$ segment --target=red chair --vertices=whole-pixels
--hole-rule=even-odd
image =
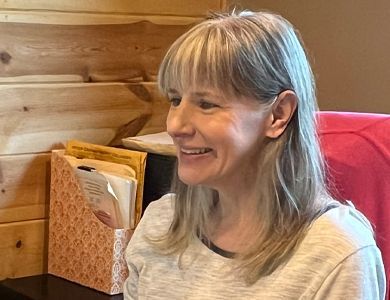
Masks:
[[[390,228],[388,219],[390,218],[390,115],[379,114],[336,112],[319,112],[319,135],[327,166],[328,185],[332,194],[336,199],[345,200],[351,200],[357,209],[364,213],[374,227],[377,243],[382,253],[387,279],[387,287],[389,287],[390,267]],[[387,300],[390,294],[387,290]]]

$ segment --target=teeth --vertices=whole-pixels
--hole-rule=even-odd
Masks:
[[[181,151],[186,154],[203,154],[210,151],[212,149],[207,148],[193,149],[183,149],[182,147]]]

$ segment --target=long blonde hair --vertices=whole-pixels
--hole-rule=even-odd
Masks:
[[[315,113],[317,109],[314,79],[304,48],[299,36],[290,23],[279,15],[267,12],[251,12],[246,11],[227,14],[215,14],[210,18],[195,26],[176,41],[169,49],[161,65],[158,78],[160,88],[166,95],[171,87],[181,92],[191,86],[210,86],[230,95],[240,95],[253,98],[266,105],[271,103],[280,92],[293,89],[297,97],[297,109],[284,133],[278,139],[268,139],[259,151],[258,170],[261,170],[261,180],[257,180],[256,188],[258,193],[257,211],[258,221],[257,235],[254,243],[249,250],[237,256],[238,265],[248,283],[253,283],[261,277],[272,273],[278,266],[287,261],[302,239],[309,225],[325,209],[328,198],[324,182],[323,163],[316,135]],[[218,198],[217,192],[200,186],[188,186],[176,178],[173,182],[173,191],[176,195],[174,218],[168,233],[152,243],[165,252],[182,254],[191,242],[207,231],[211,213]]]

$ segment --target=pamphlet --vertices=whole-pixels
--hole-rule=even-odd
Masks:
[[[141,217],[142,211],[143,190],[146,160],[147,153],[92,144],[79,141],[72,140],[67,143],[65,156],[72,157],[74,167],[82,165],[96,169],[93,172],[103,176],[109,184],[105,187],[107,191],[111,196],[110,201],[116,200],[121,215],[124,228],[129,224],[129,229],[135,229]],[[112,213],[117,212],[114,201],[114,204],[107,206]],[[88,176],[93,176],[97,177],[96,174],[88,174]],[[103,219],[108,217],[102,213]],[[110,194],[110,189],[114,192]],[[115,216],[119,216],[118,212]]]

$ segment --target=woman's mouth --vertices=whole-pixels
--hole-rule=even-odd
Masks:
[[[198,155],[207,153],[212,151],[212,149],[210,148],[191,148],[193,149],[180,148],[180,150],[183,154],[190,155]]]

